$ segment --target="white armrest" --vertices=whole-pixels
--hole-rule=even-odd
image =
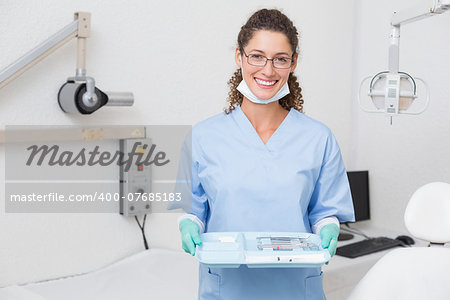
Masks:
[[[414,248],[397,249],[390,252],[378,261],[363,278],[354,289],[348,299],[351,300],[393,299],[397,300],[406,299],[411,300],[418,299],[448,299],[450,292],[450,287],[448,273],[450,269],[450,248],[418,247]]]

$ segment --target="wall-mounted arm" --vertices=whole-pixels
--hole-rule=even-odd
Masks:
[[[86,72],[86,40],[90,35],[90,13],[82,12],[76,12],[75,15],[75,19],[78,20],[77,48],[77,59],[76,76],[85,76]]]
[[[90,31],[90,13],[83,12],[75,13],[75,20],[56,33],[38,46],[34,48],[1,71],[0,74],[0,88],[6,85],[53,52],[68,42],[74,37],[78,37],[77,71],[80,68],[85,70],[85,52],[86,38],[89,37]]]
[[[450,10],[450,0],[429,0],[428,2],[413,8],[394,13],[391,19],[391,30],[389,52],[389,65],[388,65],[390,73],[398,73],[399,69],[399,50],[400,30],[400,26],[409,23],[440,14],[444,13],[445,11]]]
[[[115,106],[129,106],[133,105],[134,99],[133,94],[128,92],[114,93],[104,93],[95,87],[95,82],[94,78],[86,76],[86,40],[90,35],[90,13],[84,12],[77,12],[74,16],[74,21],[30,51],[11,64],[0,72],[0,89],[6,85],[60,47],[65,44],[73,38],[77,37],[77,59],[75,76],[68,78],[67,82],[62,86],[58,94],[58,102],[61,108],[64,112],[73,113],[90,114],[104,105]]]
[[[430,0],[428,2],[413,8],[404,10],[400,12],[395,12],[391,19],[391,25],[394,26],[406,24],[412,22],[419,20],[442,13],[450,9],[450,0]]]

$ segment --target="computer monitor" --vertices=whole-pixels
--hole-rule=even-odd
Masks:
[[[347,174],[349,182],[353,203],[355,215],[355,220],[356,222],[370,219],[369,192],[369,180],[368,171],[348,171]],[[341,232],[337,240],[348,240],[353,238],[353,234]]]
[[[368,171],[348,171],[347,174],[351,191],[353,201],[355,216],[355,221],[370,220],[369,192],[369,180]]]

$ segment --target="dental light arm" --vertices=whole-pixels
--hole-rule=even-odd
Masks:
[[[426,110],[429,100],[429,93],[428,88],[424,81],[418,78],[414,78],[408,74],[403,72],[399,72],[399,54],[400,26],[409,23],[442,13],[446,11],[450,10],[450,0],[429,0],[428,3],[420,5],[418,7],[394,13],[391,19],[391,29],[389,49],[388,71],[380,72],[374,76],[366,77],[361,84],[361,88],[364,82],[371,78],[369,93],[368,93],[377,109],[375,111],[366,109],[361,105],[360,92],[358,98],[361,108],[367,112],[383,112],[390,116],[392,121],[392,116],[402,113],[411,114],[419,114]],[[426,99],[425,104],[422,110],[415,112],[408,112],[409,107],[417,97],[417,90],[416,81],[421,81],[426,87]]]
[[[420,5],[414,8],[409,9],[399,12],[394,12],[394,13],[391,19],[391,33],[390,37],[389,58],[389,71],[393,73],[398,72],[399,64],[399,48],[400,30],[400,26],[409,23],[413,22],[429,17],[444,13],[445,12],[450,9],[450,0],[429,0],[428,3]]]
[[[77,12],[74,16],[74,21],[11,64],[0,72],[0,88],[2,88],[57,49],[65,44],[75,37],[77,38],[77,59],[75,76],[68,78],[66,83],[61,87],[58,96],[58,102],[61,108],[64,112],[73,113],[90,114],[104,105],[113,106],[129,106],[133,105],[134,99],[133,94],[128,92],[113,93],[109,92],[104,93],[95,87],[95,82],[94,78],[86,76],[86,40],[90,35],[90,13],[84,12]]]
[[[391,19],[391,25],[396,26],[405,24],[423,19],[432,16],[443,13],[450,9],[450,0],[432,0],[413,8],[409,9],[399,12],[395,12]]]

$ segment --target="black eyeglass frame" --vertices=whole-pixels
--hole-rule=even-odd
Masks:
[[[274,59],[278,58],[276,57],[275,57],[271,59],[268,58],[263,55],[258,54],[266,59],[264,65],[255,65],[250,63],[249,60],[249,56],[253,54],[246,54],[245,50],[244,49],[240,49],[244,55],[247,59],[247,63],[250,65],[257,67],[264,67],[267,65],[267,61],[271,61],[273,67],[277,69],[287,69],[291,68],[294,62],[294,58],[295,52],[292,54],[291,58],[287,58],[291,60],[290,66],[282,68],[274,66]]]

